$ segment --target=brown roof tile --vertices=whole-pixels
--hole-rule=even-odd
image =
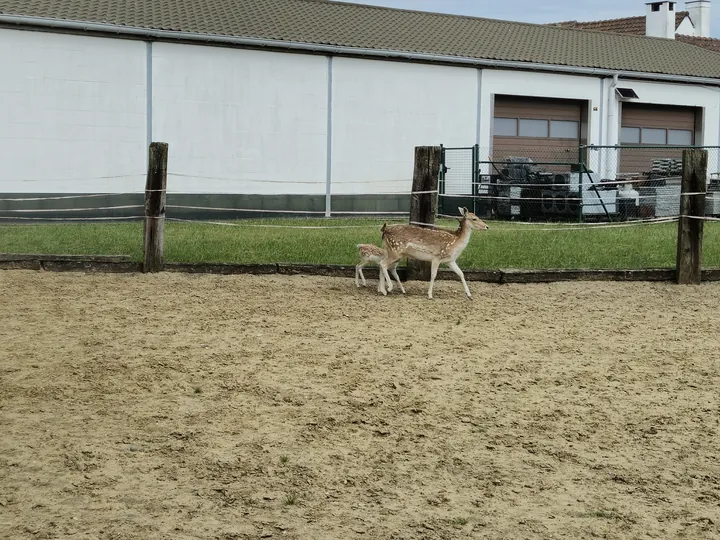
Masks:
[[[678,41],[689,44],[718,53],[720,53],[720,39],[689,36],[677,34],[675,37],[676,41]]]
[[[385,8],[319,0],[0,0],[0,14],[108,24],[158,30],[172,30],[212,36],[227,36],[394,51],[484,59],[703,77],[720,78],[720,56],[692,45],[671,40],[478,18]]]
[[[628,34],[641,35],[645,35],[645,16],[634,17],[595,21],[582,22],[574,21],[567,21],[559,23],[554,23],[551,25],[568,28]],[[720,39],[698,37],[676,34],[674,40],[715,52],[720,52]],[[676,28],[681,24],[685,17],[690,15],[687,11],[676,12]]]
[[[645,35],[646,31],[645,16],[639,16],[614,19],[582,22],[574,21],[568,21],[552,24],[555,26],[578,29],[638,35]],[[677,28],[685,18],[689,16],[689,12],[685,11],[676,12],[675,21],[675,27]]]

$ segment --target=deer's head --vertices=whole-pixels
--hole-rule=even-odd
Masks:
[[[488,230],[489,228],[478,216],[471,212],[465,207],[458,207],[463,220],[467,221],[471,229],[478,230]]]

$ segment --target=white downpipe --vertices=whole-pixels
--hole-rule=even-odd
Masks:
[[[619,144],[619,136],[618,101],[615,90],[619,82],[619,75],[614,73],[609,89],[607,100],[607,118],[605,146],[615,146]],[[602,175],[602,179],[615,179],[617,171],[617,153],[611,149],[606,149],[603,153],[602,162],[603,160]]]

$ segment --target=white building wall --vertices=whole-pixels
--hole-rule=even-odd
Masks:
[[[319,56],[164,43],[153,45],[153,139],[170,143],[169,171],[189,176],[169,176],[170,191],[261,194],[325,194],[327,174],[328,59]],[[147,45],[139,41],[0,29],[0,192],[126,192],[143,190],[147,151]],[[609,81],[593,77],[509,70],[478,69],[358,59],[334,58],[332,88],[332,194],[390,193],[410,190],[415,145],[469,146],[476,141],[487,156],[492,146],[492,96],[498,94],[588,100],[590,104],[588,144],[618,144],[617,130],[608,130]],[[720,89],[700,86],[620,79],[620,85],[633,87],[643,103],[704,107],[702,145],[720,145]],[[714,171],[720,170],[720,163],[710,163]],[[101,178],[134,175],[126,178]]]
[[[326,187],[327,128],[327,58],[319,56],[176,44],[156,43],[153,47],[153,139],[169,143],[168,171],[193,177],[168,176],[168,190],[186,192],[264,194],[324,194]]]
[[[11,193],[125,192],[144,189],[146,165],[146,46],[143,42],[48,33],[0,29],[0,192]],[[137,175],[129,178],[100,178],[118,175]]]
[[[332,194],[347,194],[410,192],[414,162],[414,147],[426,145],[469,146],[475,141],[477,105],[477,69],[381,61],[341,58],[334,58],[333,64]]]
[[[699,34],[694,26],[689,17],[685,17],[682,21],[680,25],[676,29],[676,34],[692,36],[697,36]]]

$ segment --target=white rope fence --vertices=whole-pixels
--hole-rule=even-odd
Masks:
[[[120,205],[118,206],[97,207],[77,208],[62,208],[40,209],[8,209],[0,210],[1,212],[22,213],[35,213],[58,212],[74,212],[97,211],[144,208],[144,205]]]
[[[12,178],[13,182],[31,183],[38,182],[40,183],[49,182],[85,181],[103,180],[112,179],[135,178],[144,177],[148,174],[144,171],[143,173],[133,174],[111,175],[86,177],[76,177],[54,178],[51,179],[47,178]]]
[[[683,218],[713,222],[720,222],[720,218],[708,216],[703,217],[684,215],[615,222],[564,223],[549,227],[547,222],[531,222],[503,221],[499,223],[500,227],[490,229],[490,233],[501,231],[505,233],[523,233],[541,231],[566,231],[589,230],[609,228],[625,228],[646,225],[674,223]],[[299,229],[366,229],[374,225],[288,225],[252,223],[235,223],[212,220],[196,220],[168,217],[150,217],[142,215],[137,216],[69,217],[36,217],[14,216],[0,216],[1,220],[46,221],[76,221],[80,222],[95,221],[139,220],[148,219],[164,219],[170,222],[185,223],[199,225],[214,225],[234,227],[260,228]],[[442,225],[413,221],[409,221],[410,224],[440,228],[448,228]],[[388,222],[397,221],[398,218],[383,218],[379,217],[373,220],[377,223],[384,221]],[[438,215],[439,218],[457,220],[459,216]]]
[[[146,219],[146,216],[128,216],[106,217],[56,217],[34,217],[12,216],[0,216],[0,219],[8,220],[47,221],[80,221],[84,222],[89,221],[108,221],[123,220]],[[153,217],[148,219],[154,219]]]
[[[203,175],[198,175],[168,172],[167,177],[173,177],[206,180],[224,181],[238,183],[284,184],[297,185],[309,185],[326,186],[326,180],[315,181],[299,180],[259,179],[236,177],[237,178]],[[367,180],[345,181],[334,183],[339,186],[348,185],[386,184],[399,183],[412,183],[412,179],[399,179],[395,180]]]
[[[720,223],[720,218],[671,215],[662,217],[621,221],[600,221],[551,225],[546,222],[503,221],[501,227],[493,227],[491,231],[517,232],[536,231],[566,231],[588,229],[619,228],[676,222],[680,217],[686,217]],[[44,213],[101,212],[141,209],[145,206],[141,204],[125,204],[92,207],[87,205],[77,208],[0,208],[0,213],[13,215],[0,215],[0,220],[27,221],[113,221],[146,219],[145,215],[119,216],[57,217],[36,217],[31,215]],[[245,196],[254,194],[228,191],[216,192],[168,189],[42,196],[32,197],[24,196],[0,198],[0,202],[7,204],[49,201],[70,201],[146,194],[150,192],[165,191],[168,195]],[[548,198],[486,195],[482,194],[468,195],[441,193],[437,189],[418,191],[398,191],[362,194],[380,196],[406,196],[436,194],[440,197],[451,198],[521,202],[544,201],[556,199],[572,202],[585,200],[587,197],[571,196],[562,197],[562,192],[556,192],[560,197]],[[186,204],[165,205],[169,212],[180,210],[292,216],[325,216],[325,210],[300,210],[209,206]],[[166,220],[174,222],[239,227],[298,229],[362,229],[371,225],[286,225],[274,223],[248,223],[213,220],[195,220],[165,216]],[[550,188],[554,187],[575,188],[579,186],[594,193],[603,193],[604,189],[626,184],[638,183],[638,180],[616,180],[609,182],[571,184],[566,182],[534,184],[520,183],[492,183],[472,182],[471,186],[481,186],[486,188],[533,187]],[[307,185],[325,186],[325,182],[307,181],[236,178],[167,172],[168,176],[193,179],[226,181],[238,184],[249,183]],[[332,210],[331,215],[354,218],[391,221],[410,214],[406,211],[372,211]],[[145,177],[146,173],[85,177],[70,177],[54,179],[12,179],[19,182],[61,182],[71,180],[89,180],[120,179]],[[374,180],[340,182],[337,186],[399,183],[412,183],[410,179]],[[660,194],[651,197],[656,201],[679,200],[679,195],[686,196],[708,195],[707,191],[677,194]],[[603,205],[603,201],[585,201],[584,207]],[[459,217],[439,214],[437,218],[456,219]],[[434,224],[410,222],[419,225],[438,227]]]

